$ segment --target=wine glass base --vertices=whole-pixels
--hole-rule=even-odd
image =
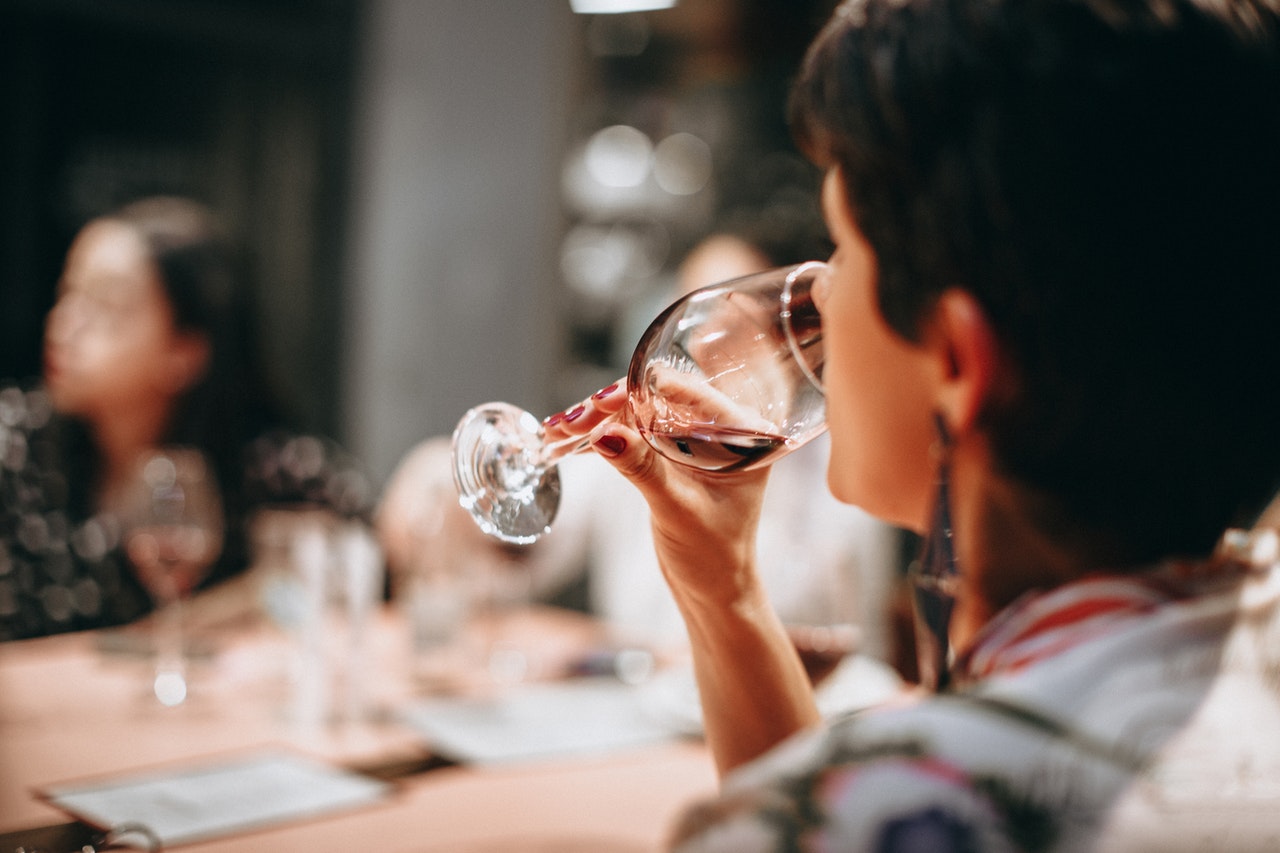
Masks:
[[[557,467],[539,464],[543,443],[540,423],[532,414],[506,403],[489,403],[472,409],[463,416],[453,435],[454,476],[461,503],[485,533],[512,544],[530,544],[550,529],[560,503],[560,479]]]
[[[186,678],[182,672],[171,670],[162,670],[156,674],[153,684],[154,695],[159,702],[167,707],[174,707],[183,703],[187,699],[188,691]]]

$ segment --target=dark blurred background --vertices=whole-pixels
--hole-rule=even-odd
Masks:
[[[502,398],[547,414],[617,376],[641,322],[668,298],[674,269],[690,246],[713,230],[731,230],[754,239],[782,264],[825,252],[816,203],[817,173],[795,153],[784,123],[784,91],[805,45],[835,4],[829,0],[680,0],[672,9],[622,14],[577,14],[566,0],[0,0],[0,156],[5,179],[0,212],[0,379],[37,376],[42,327],[69,240],[86,220],[131,198],[157,192],[189,194],[212,205],[245,246],[271,386],[304,427],[332,435],[358,453],[380,479],[417,439],[448,431],[469,405]]]

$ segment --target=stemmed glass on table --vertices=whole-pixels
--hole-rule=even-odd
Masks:
[[[192,448],[168,447],[147,452],[137,463],[124,504],[123,519],[126,551],[141,581],[152,597],[157,609],[155,629],[156,667],[153,687],[156,698],[166,706],[180,705],[187,698],[188,686],[183,630],[183,603],[204,578],[221,551],[223,536],[223,518],[218,488],[212,470],[202,453]]]
[[[823,351],[821,321],[812,293],[826,266],[816,261],[746,276],[700,289],[674,302],[648,327],[634,351],[627,372],[628,405],[615,417],[627,417],[657,451],[677,462],[710,472],[762,468],[825,431],[825,401],[822,390]],[[488,403],[469,410],[459,422],[453,437],[454,473],[462,504],[485,532],[509,543],[529,544],[550,529],[560,502],[559,458],[586,447],[583,438],[545,444],[541,422],[533,415],[507,403]]]

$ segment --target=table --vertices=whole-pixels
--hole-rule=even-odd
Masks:
[[[102,651],[103,640],[119,637],[91,631],[0,645],[0,834],[67,822],[67,815],[31,795],[37,786],[273,746],[292,749],[350,766],[375,769],[397,779],[398,790],[388,802],[354,812],[181,847],[199,853],[256,850],[280,851],[375,850],[381,853],[453,851],[645,851],[659,849],[683,804],[715,792],[716,780],[710,756],[699,740],[675,740],[603,755],[494,766],[441,766],[419,735],[402,724],[394,712],[398,704],[414,698],[415,686],[408,674],[406,630],[395,609],[379,613],[372,640],[372,712],[363,721],[305,726],[289,716],[288,685],[282,670],[289,646],[282,634],[265,625],[243,626],[218,638],[218,652],[198,675],[189,704],[165,709],[144,696],[148,663],[141,657]],[[541,676],[555,673],[564,658],[600,640],[600,626],[580,614],[540,607],[521,614],[520,628],[535,645]]]

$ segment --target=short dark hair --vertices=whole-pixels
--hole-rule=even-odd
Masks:
[[[944,290],[955,285],[972,293],[990,318],[1006,357],[1005,392],[981,414],[1001,472],[1020,487],[1043,530],[1091,542],[1105,558],[1128,564],[1209,551],[1226,526],[1249,523],[1280,484],[1280,73],[1280,11],[1271,0],[859,0],[843,4],[811,48],[792,93],[791,121],[799,143],[819,162],[840,167],[855,219],[877,255],[879,310],[900,335],[915,339],[921,318]]]

